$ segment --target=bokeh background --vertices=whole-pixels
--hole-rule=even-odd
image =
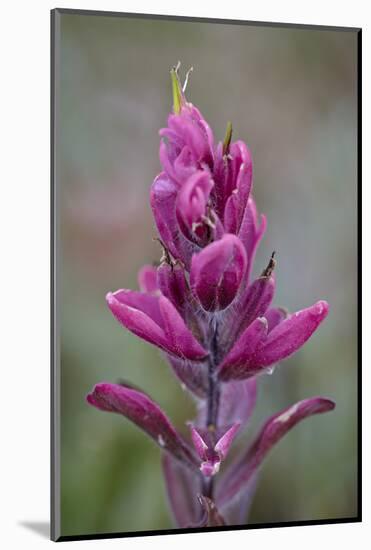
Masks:
[[[246,140],[254,158],[254,193],[260,210],[268,215],[268,229],[256,260],[257,273],[264,268],[273,249],[278,253],[276,304],[296,310],[325,298],[331,305],[331,313],[321,329],[299,353],[276,369],[272,376],[261,377],[258,404],[246,439],[250,439],[265,417],[305,397],[323,393],[338,403],[334,413],[309,419],[287,435],[265,462],[249,521],[253,523],[352,517],[356,515],[357,376],[356,347],[357,332],[356,291],[356,127],[357,113],[356,66],[356,32],[320,30],[62,14],[59,54],[57,153],[61,243],[61,429],[62,535],[69,535],[171,528],[161,472],[159,450],[144,434],[122,417],[101,413],[85,404],[85,395],[97,381],[126,378],[150,393],[184,433],[184,422],[195,413],[191,398],[182,391],[158,352],[123,329],[114,319],[105,304],[105,292],[119,288],[136,288],[137,268],[160,258],[149,202],[149,186],[160,169],[158,157],[158,129],[165,125],[171,102],[169,68],[181,59],[183,69],[194,67],[187,90],[189,99],[200,108],[219,140],[223,138],[227,120],[233,121],[234,137]]]

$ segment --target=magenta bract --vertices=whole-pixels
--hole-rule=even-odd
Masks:
[[[328,314],[328,305],[324,300],[290,315],[284,308],[272,306],[275,290],[275,259],[273,253],[266,267],[260,266],[261,275],[251,281],[256,252],[267,226],[265,215],[259,215],[252,193],[252,161],[250,152],[244,141],[232,141],[232,127],[229,122],[224,140],[215,145],[212,131],[199,110],[187,101],[179,81],[177,70],[172,69],[174,107],[165,127],[161,130],[160,159],[163,171],[155,178],[150,191],[150,201],[163,255],[157,266],[146,265],[138,272],[139,291],[119,290],[107,294],[107,304],[119,323],[138,337],[161,349],[180,384],[196,398],[197,415],[189,425],[188,440],[181,436],[161,409],[147,394],[126,384],[99,383],[87,397],[89,403],[99,409],[120,414],[136,424],[161,446],[164,478],[170,505],[176,524],[181,527],[212,526],[245,522],[258,479],[258,471],[269,450],[295,425],[307,416],[332,410],[335,404],[327,398],[315,397],[301,401],[269,418],[252,444],[240,452],[231,464],[223,464],[236,438],[242,438],[256,403],[258,377],[295,352],[311,337]]]

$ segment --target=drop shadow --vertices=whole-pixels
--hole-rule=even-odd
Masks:
[[[34,532],[43,538],[45,538],[49,539],[50,537],[50,523],[45,521],[46,522],[30,521],[21,521],[20,520],[19,525]]]

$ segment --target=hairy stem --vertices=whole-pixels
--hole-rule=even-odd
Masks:
[[[212,331],[208,369],[208,385],[207,410],[206,427],[211,431],[215,431],[217,427],[220,392],[219,384],[217,379],[216,370],[218,362],[218,327],[217,322],[213,322],[211,327]],[[202,484],[202,494],[208,498],[212,498],[214,485],[212,477],[208,478],[203,477]]]

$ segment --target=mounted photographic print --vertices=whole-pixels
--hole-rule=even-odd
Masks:
[[[360,521],[360,370],[358,366],[358,187],[360,152],[360,29],[279,24],[57,9],[52,12],[52,539],[63,540]]]

